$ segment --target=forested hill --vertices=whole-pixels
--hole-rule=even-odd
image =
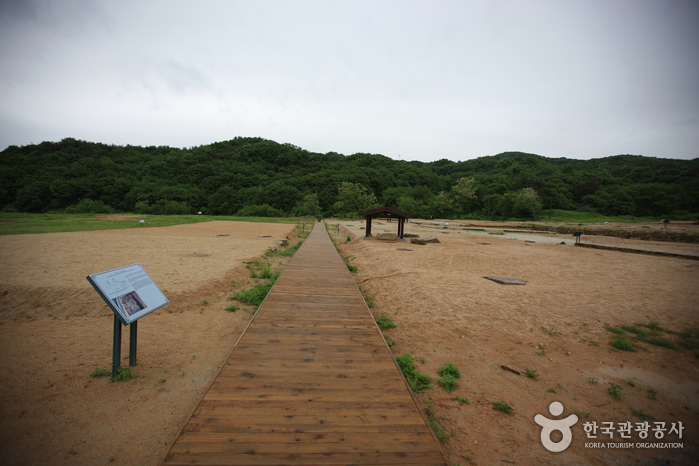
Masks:
[[[210,214],[271,215],[325,215],[346,214],[377,205],[386,205],[423,217],[479,216],[483,218],[535,217],[542,208],[595,211],[604,214],[686,218],[699,212],[699,158],[689,161],[622,155],[585,161],[512,152],[459,162],[444,159],[430,163],[396,160],[380,155],[360,153],[347,156],[332,152],[323,154],[310,152],[296,146],[258,138],[238,138],[187,149],[167,147],[114,146],[71,139],[21,147],[11,146],[0,153],[0,208],[7,211],[42,212],[52,210],[157,213],[188,213],[200,211]]]

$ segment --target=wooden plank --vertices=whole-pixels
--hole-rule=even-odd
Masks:
[[[434,435],[427,425],[349,272],[321,225],[317,225],[286,267],[211,386],[163,459],[162,464],[239,465],[305,465],[374,464],[445,465],[444,457]]]

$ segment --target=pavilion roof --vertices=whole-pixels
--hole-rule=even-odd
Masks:
[[[359,213],[359,215],[366,217],[378,217],[401,218],[412,218],[413,216],[407,213],[392,208],[386,207],[378,207],[378,208],[367,210]]]

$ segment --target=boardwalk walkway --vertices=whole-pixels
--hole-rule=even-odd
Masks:
[[[307,239],[291,260],[162,463],[166,465],[328,465],[351,464],[442,465],[446,463],[434,435],[426,424],[350,274],[322,224],[317,223]]]

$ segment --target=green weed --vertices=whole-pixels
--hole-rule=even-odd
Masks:
[[[638,410],[631,409],[631,414],[637,417],[643,421],[656,419],[651,415],[646,413],[645,413],[643,409],[636,411]]]
[[[543,327],[539,327],[551,336],[556,335],[562,335],[562,333],[557,331],[555,331],[555,326],[547,327]]]
[[[590,413],[579,410],[575,408],[571,408],[571,412],[572,411],[580,418],[585,417],[589,417],[590,415]]]
[[[228,312],[235,312],[240,309],[239,306],[233,305],[231,305],[227,307],[224,309]]]
[[[513,410],[511,406],[507,403],[504,401],[498,401],[492,403],[494,411],[495,410],[496,410],[500,411],[509,415],[514,415]]]
[[[431,380],[433,379],[429,376],[420,372],[415,368],[412,355],[406,353],[396,358],[396,360],[410,387],[415,393],[422,393],[427,389],[432,387]]]
[[[107,376],[111,376],[111,370],[99,368],[96,368],[91,374],[90,372],[90,377],[94,378],[98,377]]]
[[[649,391],[648,392],[647,396],[649,399],[656,400],[657,400],[657,391],[651,388],[647,390]]]
[[[436,420],[432,419],[430,420],[429,421],[430,425],[434,431],[437,438],[442,442],[448,438],[448,435],[444,430],[443,428]]]
[[[613,398],[618,400],[619,398],[620,400],[623,395],[623,391],[622,387],[618,385],[611,382],[609,382],[610,387],[607,388],[607,390]]]
[[[396,325],[394,321],[390,318],[384,314],[380,314],[378,318],[375,319],[375,320],[380,328],[380,329],[385,330],[396,328]]]
[[[470,404],[470,400],[467,398],[462,396],[458,396],[457,395],[456,400],[459,404],[459,405]]]
[[[116,376],[110,378],[110,382],[127,381],[133,378],[137,378],[138,375],[131,371],[130,367],[120,366],[117,370]]]
[[[623,338],[618,337],[614,337],[610,342],[611,346],[622,351],[632,351],[634,350],[634,346],[627,340]]]
[[[615,327],[605,326],[605,330],[606,330],[611,333],[622,336],[626,334],[627,333],[623,330],[619,328]]]
[[[437,373],[441,376],[445,376],[449,375],[455,378],[461,378],[460,370],[452,363],[448,363],[438,368]]]
[[[448,373],[444,375],[441,379],[437,379],[437,380],[449,394],[458,388],[458,380],[452,375]]]
[[[523,370],[526,376],[531,378],[535,378],[539,377],[539,374],[537,374],[537,370],[533,370],[526,368]]]

